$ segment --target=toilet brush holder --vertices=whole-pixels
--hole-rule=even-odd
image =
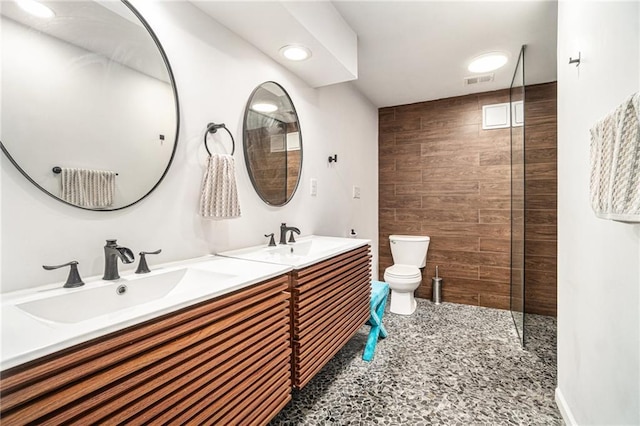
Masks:
[[[432,278],[432,300],[434,304],[438,305],[441,303],[442,299],[442,280],[443,279],[438,276],[438,268],[436,265],[436,276]]]
[[[439,278],[434,277],[433,279],[432,277],[432,287],[433,291],[432,296],[433,303],[437,305],[441,303],[442,299],[441,300],[442,282],[442,278],[437,277]]]

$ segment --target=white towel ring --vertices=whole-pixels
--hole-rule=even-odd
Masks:
[[[207,135],[210,133],[216,133],[218,129],[222,128],[227,131],[227,132],[231,138],[232,142],[232,151],[230,155],[234,156],[235,148],[235,141],[231,132],[226,127],[224,123],[217,124],[213,123],[209,123],[207,126],[207,129],[204,135],[204,144],[209,156],[212,156],[211,152],[208,147],[207,142]]]

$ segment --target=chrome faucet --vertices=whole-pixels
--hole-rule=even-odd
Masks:
[[[287,232],[291,231],[289,242],[294,243],[295,241],[294,236],[294,232],[298,234],[299,235],[300,234],[300,230],[298,228],[294,227],[289,227],[285,224],[287,223],[282,223],[280,227],[280,239],[279,244],[281,244],[286,245],[287,243],[286,236]]]
[[[103,279],[106,280],[116,280],[120,278],[118,270],[118,266],[117,259],[120,258],[122,262],[128,264],[134,262],[134,254],[129,248],[118,246],[115,239],[111,240],[106,240],[106,245],[104,246],[105,260],[105,269]]]

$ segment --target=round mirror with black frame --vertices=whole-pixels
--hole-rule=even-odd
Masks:
[[[2,151],[26,178],[45,193],[69,205],[88,210],[111,211],[126,208],[147,197],[162,181],[171,164],[176,150],[179,125],[178,94],[169,61],[157,37],[139,12],[126,0],[118,2],[79,1],[42,1],[47,17],[31,15],[13,2],[4,2],[1,11],[2,62],[2,112],[0,138]]]
[[[243,145],[245,161],[250,178],[255,190],[264,202],[273,206],[283,206],[291,200],[299,184],[302,167],[302,139],[299,120],[294,105],[285,89],[277,83],[270,81],[261,84],[253,91],[246,106],[244,120],[244,141]]]

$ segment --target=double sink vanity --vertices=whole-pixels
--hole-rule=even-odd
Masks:
[[[300,231],[282,224],[280,245],[254,247],[148,268],[140,262],[140,274],[128,273],[119,278],[117,258],[132,263],[134,253],[110,240],[105,247],[105,276],[81,280],[76,261],[46,269],[71,266],[68,282],[3,294],[1,303],[0,416],[3,425],[26,424],[266,424],[291,398],[291,388],[303,388],[368,319],[371,272],[370,241],[357,239],[309,236],[288,244],[286,234]],[[34,187],[66,206],[105,214],[136,206],[161,184],[177,154],[181,107],[169,59],[148,22],[127,0],[116,2],[79,1],[50,4],[59,14],[54,21],[36,20],[9,1],[2,9],[3,43],[3,107],[12,114],[3,114],[0,150]],[[244,112],[242,154],[251,183],[258,196],[271,208],[285,206],[295,194],[302,172],[303,142],[300,122],[292,100],[282,85],[269,80],[253,89]],[[206,141],[211,129],[226,128],[232,143],[215,145],[217,155],[235,154],[235,140],[223,123],[203,124],[203,150],[212,155]],[[44,52],[37,67],[24,66],[24,51]],[[109,175],[108,185],[94,186],[96,176]],[[59,87],[69,108],[59,108],[60,95],[50,90]],[[155,99],[150,103],[132,103],[132,99]],[[65,133],[52,137],[51,129],[62,129]],[[86,109],[86,99],[101,99]],[[52,85],[51,75],[64,77]],[[133,227],[121,216],[117,223]],[[61,226],[56,242],[65,236]],[[100,61],[86,61],[88,53]],[[247,214],[244,220],[262,220]]]
[[[125,274],[117,280],[88,279],[83,287],[69,289],[57,284],[2,295],[2,332],[1,415],[3,424],[83,424],[106,423],[146,424],[150,423],[265,424],[289,402],[292,388],[303,388],[368,319],[371,270],[370,241],[360,239],[308,236],[294,243],[272,247],[254,247],[153,267],[149,274]]]

